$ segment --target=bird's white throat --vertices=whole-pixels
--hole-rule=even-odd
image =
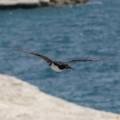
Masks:
[[[57,72],[62,72],[64,70],[59,69],[58,66],[56,66],[53,62],[50,67],[51,67],[51,69]]]

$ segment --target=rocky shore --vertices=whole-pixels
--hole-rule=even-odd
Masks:
[[[4,75],[0,75],[0,120],[120,120],[120,115],[115,114],[106,112],[99,111],[92,109],[79,106],[72,103],[67,102],[58,98],[54,97],[44,93],[37,88],[25,82],[14,77],[12,77]]]
[[[54,6],[68,5],[71,4],[83,4],[88,2],[90,0],[0,0],[0,7],[1,9],[14,8],[28,8],[39,7]]]

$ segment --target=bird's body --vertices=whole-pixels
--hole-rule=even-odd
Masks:
[[[62,62],[53,60],[48,57],[38,53],[34,52],[29,52],[25,50],[17,49],[18,50],[26,53],[31,54],[35,56],[37,56],[41,58],[45,61],[47,62],[51,69],[57,72],[61,72],[67,69],[72,69],[71,65],[78,62],[83,62],[94,61],[98,61],[98,59],[91,59],[87,58],[83,59],[74,59],[66,62]]]
[[[50,67],[51,69],[57,72],[62,72],[64,70],[62,69],[61,69],[53,63],[50,65]]]
[[[71,69],[73,68],[69,65],[63,62],[53,61],[51,65],[50,64],[51,69],[57,72],[61,72],[65,70],[66,69]]]

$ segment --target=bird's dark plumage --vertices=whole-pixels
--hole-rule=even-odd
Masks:
[[[94,58],[81,58],[79,59],[75,59],[67,61],[66,63],[71,64],[75,64],[81,62],[91,62],[100,61],[100,59]]]
[[[41,54],[39,54],[35,52],[30,52],[28,53],[39,57],[40,57],[44,60],[49,64],[52,64],[53,61],[49,58],[48,57]]]
[[[53,61],[49,58],[48,57],[43,55],[36,52],[28,52],[27,50],[17,49],[19,51],[29,54],[39,57],[46,61],[48,64],[52,64]]]
[[[56,70],[54,71],[60,72],[64,70],[65,69],[72,69],[71,65],[79,62],[88,62],[91,61],[89,62],[95,61],[99,61],[99,59],[93,58],[87,58],[75,59],[64,62],[61,62],[53,60],[46,56],[38,53],[36,52],[29,52],[25,50],[20,49],[16,49],[19,51],[23,51],[22,52],[30,54],[41,58],[44,60],[50,65],[51,69]]]

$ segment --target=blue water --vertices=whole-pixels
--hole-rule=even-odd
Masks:
[[[54,7],[31,9],[25,10],[23,9],[0,11],[0,74],[5,74],[15,76],[37,86],[41,90],[49,94],[74,103],[76,104],[93,108],[100,110],[109,111],[117,113],[120,113],[120,6],[120,0],[103,0],[99,1],[97,0],[93,0],[85,5],[74,6]],[[81,63],[74,66],[74,70],[67,71],[60,73],[56,73],[50,70],[45,62],[40,59],[36,57],[15,51],[15,48],[23,48],[28,50],[35,51],[42,53],[51,57],[58,60],[67,60],[70,58],[91,57],[106,58],[108,59],[99,62],[93,63]]]

